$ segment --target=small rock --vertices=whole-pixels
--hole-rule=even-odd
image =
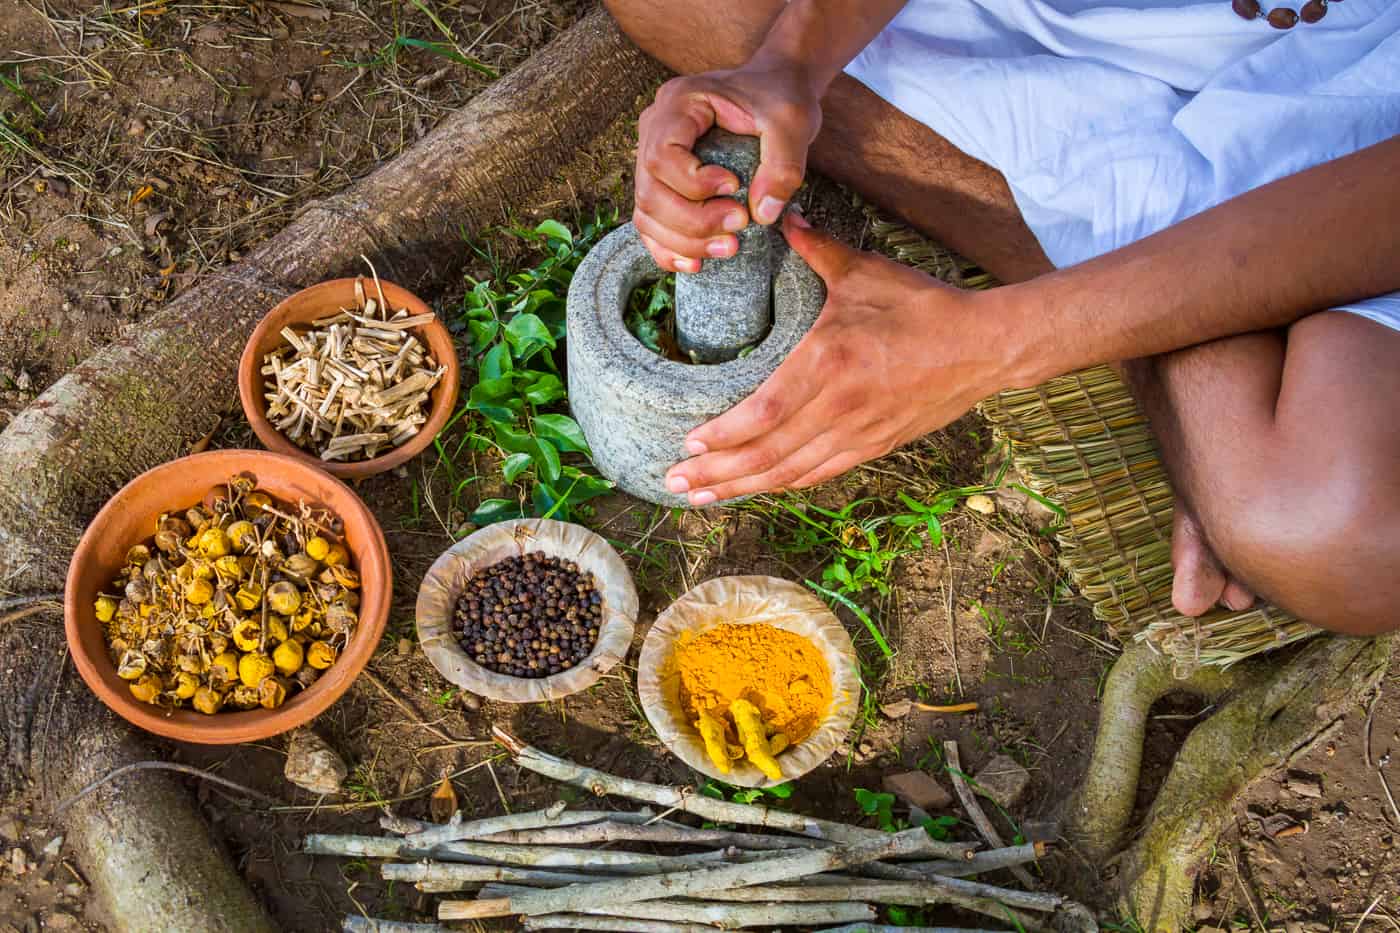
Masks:
[[[322,739],[307,727],[292,732],[284,774],[287,779],[298,786],[319,795],[340,793],[342,784],[348,773],[348,768],[339,755]]]
[[[913,701],[906,698],[879,706],[882,714],[891,719],[901,719],[909,715],[913,708]]]
[[[882,780],[882,785],[885,791],[893,794],[906,805],[929,811],[936,811],[948,808],[952,803],[952,796],[932,777],[924,771],[911,771],[885,776]]]
[[[27,858],[23,848],[16,847],[11,850],[9,858],[11,870],[17,875],[24,875],[28,869]]]
[[[67,883],[63,888],[63,891],[66,896],[74,899],[81,898],[86,892],[86,885],[77,881]]]
[[[1299,773],[1291,773],[1285,778],[1284,788],[1295,796],[1312,799],[1319,799],[1323,797],[1323,789],[1321,779],[1314,775]]]
[[[0,819],[0,840],[11,843],[17,842],[22,838],[23,832],[23,827],[21,823],[13,817],[4,817]]]
[[[1007,755],[998,755],[990,761],[976,774],[974,779],[976,791],[991,800],[1004,809],[1010,810],[1023,799],[1030,784],[1030,776],[1026,769]]]
[[[411,654],[412,648],[412,643],[407,637],[398,639],[397,646],[397,652],[400,657],[407,657]]]
[[[32,378],[26,370],[21,369],[17,373],[14,380],[15,388],[22,392],[29,392],[32,388]]]
[[[869,742],[860,742],[857,748],[858,754],[868,758],[874,754],[874,748]]]
[[[62,835],[57,835],[52,839],[42,848],[41,853],[44,858],[54,858],[59,854],[63,846],[64,838]]]
[[[56,911],[49,914],[46,920],[45,929],[60,931],[81,929],[81,924],[76,918],[69,914],[60,911]]]
[[[132,119],[128,124],[126,130],[127,136],[136,137],[143,135],[147,129],[147,125],[141,118],[137,117]]]
[[[996,512],[996,504],[992,498],[984,494],[979,493],[968,496],[965,500],[966,507],[974,511],[984,515],[990,515]]]
[[[482,707],[482,702],[480,698],[475,695],[468,693],[462,691],[459,695],[459,702],[466,710],[474,712],[479,711]]]

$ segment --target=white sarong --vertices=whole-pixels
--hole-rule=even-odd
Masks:
[[[1323,21],[1283,31],[1236,16],[1228,0],[912,0],[846,71],[897,108],[1005,175],[1024,219],[1055,266],[1071,265],[1126,245],[1250,189],[1400,134],[1400,0],[1333,0]],[[1399,292],[1342,307],[1400,330]],[[1302,1],[1262,0],[1266,10],[1281,4],[1298,8]],[[1309,205],[1299,204],[1299,219],[1304,221]]]

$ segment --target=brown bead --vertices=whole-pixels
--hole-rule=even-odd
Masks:
[[[1326,0],[1310,0],[1300,10],[1301,19],[1306,23],[1312,24],[1317,22],[1325,17],[1327,10],[1327,4]]]
[[[1261,15],[1261,8],[1258,0],[1232,0],[1232,7],[1236,14],[1245,19],[1250,20],[1257,18]]]
[[[1298,21],[1298,14],[1292,9],[1285,7],[1277,7],[1268,14],[1267,21],[1273,27],[1280,30],[1291,29]]]

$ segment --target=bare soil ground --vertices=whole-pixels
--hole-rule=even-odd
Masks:
[[[0,138],[0,426],[72,365],[282,224],[306,200],[333,191],[399,152],[491,79],[432,50],[394,45],[398,37],[432,40],[503,72],[579,15],[574,2],[144,3],[125,7],[0,0],[0,74],[16,84],[0,90],[0,114],[15,137]],[[240,868],[287,931],[333,930],[347,912],[415,920],[432,916],[428,897],[382,881],[366,861],[308,858],[296,850],[306,832],[376,832],[382,812],[426,818],[428,794],[447,775],[468,814],[484,815],[548,804],[560,790],[506,763],[486,736],[496,722],[550,751],[651,781],[687,782],[695,776],[659,746],[637,705],[631,667],[622,666],[585,694],[544,706],[495,705],[448,688],[413,643],[416,581],[455,537],[475,501],[503,491],[488,479],[463,501],[451,497],[454,476],[493,476],[491,464],[420,458],[403,470],[359,485],[389,537],[398,587],[386,637],[364,676],[314,725],[353,768],[343,796],[318,800],[284,781],[284,739],[228,748],[172,747],[170,754],[286,802],[269,810],[202,781],[189,784]],[[1010,814],[1019,825],[1049,818],[1083,772],[1092,743],[1098,689],[1114,650],[1059,575],[1045,530],[1050,518],[1010,492],[991,516],[960,508],[946,518],[946,547],[926,548],[895,563],[888,598],[866,598],[896,654],[886,663],[859,621],[843,613],[862,653],[870,692],[846,751],[803,779],[789,805],[804,812],[859,820],[853,788],[878,788],[884,774],[921,767],[940,774],[939,742],[957,738],[969,771],[1004,751],[1031,770],[1031,792]],[[1260,782],[1236,806],[1237,822],[1202,873],[1197,918],[1203,928],[1355,930],[1364,924],[1400,927],[1395,815],[1372,763],[1400,744],[1400,674],[1393,672],[1370,720],[1363,708],[1292,777]],[[655,615],[689,586],[713,576],[741,572],[814,579],[827,555],[797,548],[791,523],[774,500],[679,516],[617,495],[600,501],[590,524],[622,548],[643,596],[638,644]],[[0,932],[103,928],[87,897],[81,867],[59,841],[53,819],[18,798],[0,805]],[[935,436],[793,501],[833,508],[868,498],[866,509],[890,508],[901,490],[916,498],[995,475],[999,455],[986,423],[972,414]],[[568,220],[608,198],[625,199],[628,138],[618,136],[585,157],[591,168],[542,211]],[[1201,708],[1169,701],[1154,724],[1142,805]],[[833,188],[817,184],[809,213],[861,244],[866,231]],[[879,708],[900,699],[980,702],[974,714],[887,716]],[[1049,868],[1059,881],[1093,894],[1102,870],[1062,850]],[[230,412],[213,441],[219,446],[256,446],[239,416]],[[460,306],[459,286],[426,297],[445,314]]]

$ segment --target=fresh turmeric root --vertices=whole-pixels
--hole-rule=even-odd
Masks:
[[[730,712],[733,718],[747,758],[769,778],[773,780],[780,780],[784,777],[781,768],[774,757],[759,710],[753,703],[743,699],[737,699],[730,705]]]
[[[731,770],[730,761],[724,726],[708,712],[703,710],[698,713],[698,718],[695,725],[701,736],[710,760],[722,774],[729,774]]]

